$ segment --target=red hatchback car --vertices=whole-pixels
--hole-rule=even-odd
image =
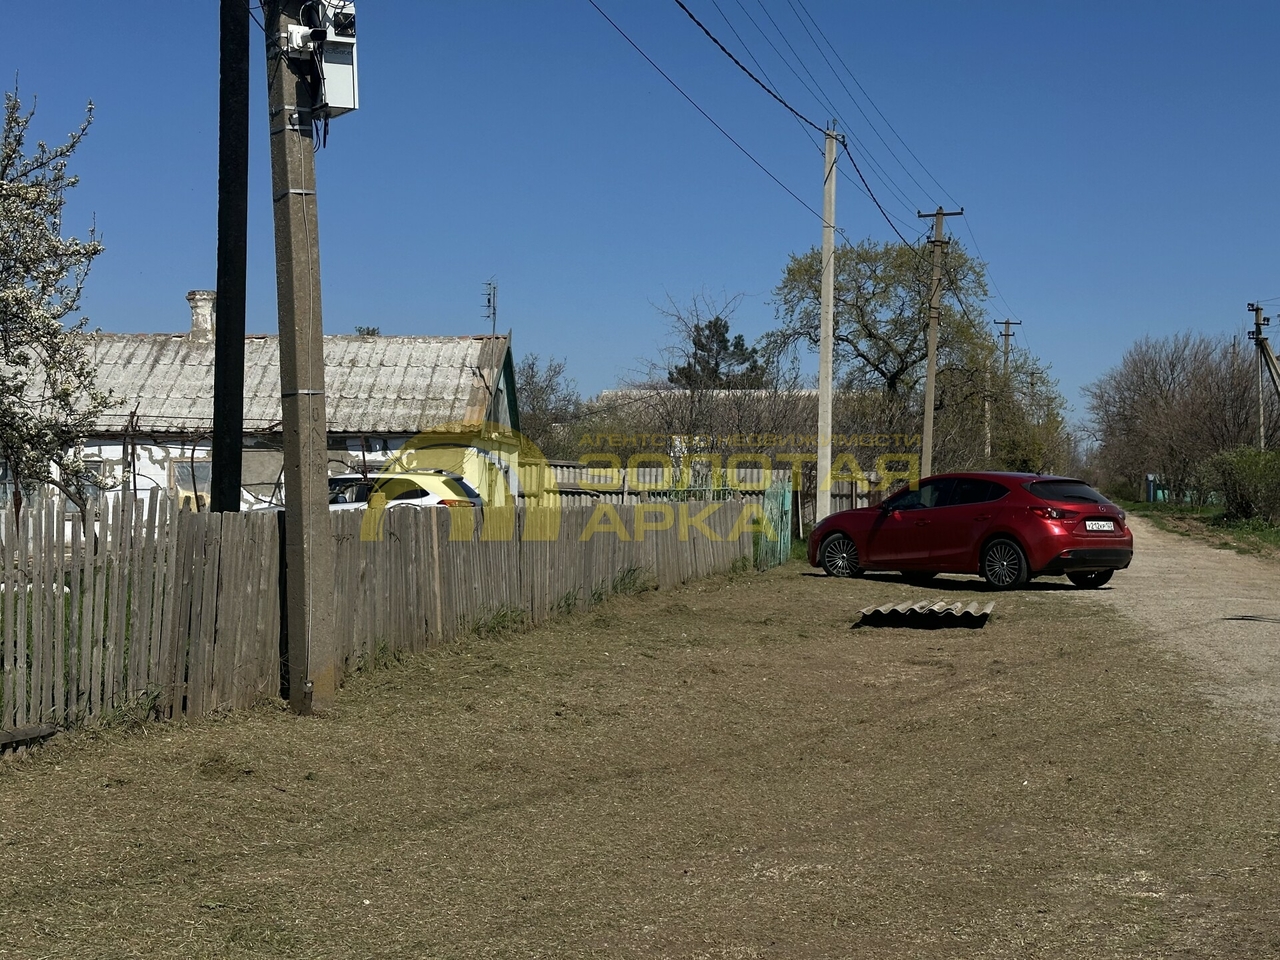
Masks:
[[[808,556],[811,565],[823,567],[829,576],[855,576],[869,570],[901,571],[910,580],[926,581],[941,572],[981,574],[993,589],[1013,589],[1038,576],[1065,575],[1079,587],[1099,587],[1131,562],[1133,542],[1124,511],[1081,480],[1033,474],[984,472],[937,475],[923,480],[914,488],[903,489],[877,506],[839,512],[824,519],[809,535]]]

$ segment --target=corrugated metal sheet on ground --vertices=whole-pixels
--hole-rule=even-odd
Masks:
[[[994,603],[989,602],[982,606],[977,601],[968,603],[926,600],[864,608],[860,612],[860,619],[855,626],[900,626],[926,629],[942,627],[983,627],[994,609]]]

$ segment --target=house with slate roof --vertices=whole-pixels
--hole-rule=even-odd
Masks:
[[[330,473],[376,472],[410,449],[433,451],[429,466],[451,470],[470,480],[489,503],[502,504],[517,493],[519,420],[509,335],[451,336],[367,336],[329,335],[324,343]],[[187,296],[192,308],[192,329],[182,334],[96,334],[93,350],[100,388],[111,391],[118,403],[101,417],[94,435],[84,438],[85,459],[122,486],[143,495],[153,486],[197,508],[207,502],[210,478],[214,364],[214,293],[194,290]],[[278,337],[248,336],[245,343],[245,389],[243,500],[245,506],[282,500],[282,439]]]

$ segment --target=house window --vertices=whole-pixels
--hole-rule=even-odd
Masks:
[[[171,462],[172,484],[180,507],[195,510],[207,509],[210,495],[212,464],[210,460],[175,459]]]

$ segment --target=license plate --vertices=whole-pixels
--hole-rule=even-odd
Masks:
[[[1114,532],[1115,528],[1113,520],[1086,520],[1085,525],[1086,531],[1101,532]]]

